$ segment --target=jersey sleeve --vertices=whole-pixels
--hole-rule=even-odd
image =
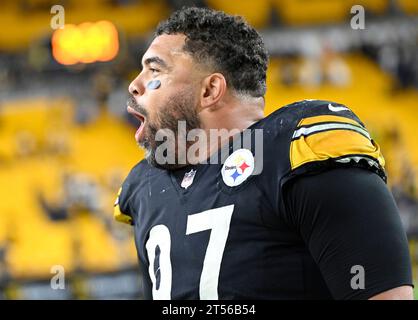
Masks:
[[[146,160],[144,159],[133,167],[124,181],[121,187],[118,192],[117,197],[114,204],[114,216],[115,220],[121,222],[133,225],[135,221],[135,210],[134,208],[138,205],[135,201],[138,187],[140,183],[141,179],[141,175],[144,171],[144,165],[146,164]]]
[[[301,176],[294,179],[285,186],[284,193],[287,220],[292,224],[302,238],[319,268],[330,291],[335,299],[367,299],[377,294],[393,288],[405,285],[412,285],[412,272],[407,240],[394,199],[383,180],[373,173],[359,168],[338,168],[317,174]],[[362,280],[357,276],[363,276]]]
[[[129,204],[127,192],[129,188],[129,184],[125,181],[123,185],[120,188],[118,192],[117,197],[114,204],[114,219],[119,222],[125,223],[131,225],[133,225],[133,221]]]
[[[317,106],[310,108],[305,108],[305,110],[291,133],[291,138],[289,150],[290,173],[287,178],[291,178],[295,176],[309,172],[317,172],[334,167],[362,167],[378,173],[386,182],[386,175],[384,170],[385,162],[379,146],[372,138],[370,134],[364,125],[350,109],[343,105],[332,102],[324,101]]]

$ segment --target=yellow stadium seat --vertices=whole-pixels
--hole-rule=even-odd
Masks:
[[[350,13],[350,0],[344,0],[334,1],[326,0],[271,0],[280,18],[285,24],[294,25],[320,24],[325,23],[334,23],[343,21]]]
[[[16,278],[35,278],[50,277],[50,270],[53,265],[62,265],[67,272],[72,272],[77,267],[89,271],[113,271],[122,267],[122,262],[131,264],[136,263],[136,254],[131,237],[117,242],[101,220],[89,213],[79,214],[65,221],[50,221],[38,202],[38,194],[44,195],[47,201],[53,204],[62,198],[62,177],[65,172],[79,172],[86,173],[106,191],[99,200],[103,203],[104,216],[108,211],[108,219],[112,220],[113,202],[120,184],[109,181],[109,173],[118,172],[121,180],[128,173],[130,169],[143,155],[135,144],[133,137],[135,130],[122,121],[104,112],[93,122],[80,127],[73,123],[73,103],[63,99],[42,99],[36,99],[6,102],[2,106],[0,114],[1,123],[0,132],[0,156],[4,150],[8,155],[0,164],[0,191],[3,196],[0,205],[0,245],[9,243],[6,259],[12,276]],[[22,130],[33,136],[37,144],[35,153],[16,158],[15,136]],[[51,137],[65,133],[68,139],[68,154],[45,153],[45,147]]]
[[[260,0],[256,1],[252,0],[229,1],[219,0],[207,0],[207,4],[212,8],[223,11],[229,14],[239,15],[244,17],[250,24],[257,28],[261,28],[266,27],[269,21],[270,11],[270,4],[269,0]]]
[[[397,3],[402,10],[407,13],[412,14],[418,14],[418,1],[416,0],[397,0]]]
[[[352,0],[352,5],[362,5],[365,9],[374,14],[383,14],[388,8],[389,4],[389,0]]]

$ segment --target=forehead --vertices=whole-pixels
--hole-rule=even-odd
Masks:
[[[183,47],[185,43],[186,36],[182,34],[178,34],[172,35],[163,34],[155,38],[152,42],[143,56],[142,62],[151,57],[158,57],[164,60],[169,64],[173,63],[177,59],[191,59],[190,55],[183,51]]]

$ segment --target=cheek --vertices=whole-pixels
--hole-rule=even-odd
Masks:
[[[155,90],[159,89],[161,85],[161,81],[159,80],[153,80],[149,81],[147,85],[147,89],[151,90]]]
[[[165,93],[160,89],[158,89],[153,92],[149,92],[144,98],[144,103],[146,106],[148,114],[147,121],[154,126],[158,126],[161,122],[160,118],[164,116],[164,111],[167,104],[166,97]]]

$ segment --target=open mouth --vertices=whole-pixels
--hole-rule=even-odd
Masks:
[[[139,125],[137,130],[135,134],[135,140],[140,143],[141,142],[142,142],[144,134],[143,133],[145,125],[145,116],[133,109],[132,107],[128,106],[127,107],[127,112],[132,115],[139,121]]]

